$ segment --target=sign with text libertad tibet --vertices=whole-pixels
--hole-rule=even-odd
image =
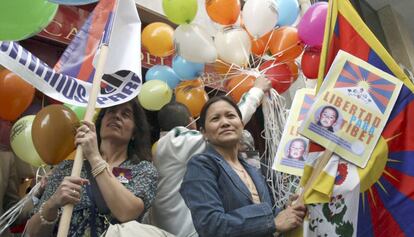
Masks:
[[[336,153],[343,158],[363,168],[365,167],[386,123],[398,96],[402,86],[402,82],[396,78],[382,71],[362,60],[343,51],[340,51],[334,61],[312,106],[309,111],[305,120],[300,129],[301,134],[330,150]]]

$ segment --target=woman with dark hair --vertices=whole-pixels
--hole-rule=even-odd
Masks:
[[[128,102],[108,108],[101,109],[96,121],[96,129],[94,124],[84,121],[77,131],[75,139],[75,143],[83,148],[83,156],[86,161],[82,169],[80,178],[70,176],[73,161],[64,161],[56,167],[49,179],[44,193],[35,209],[34,214],[29,221],[27,229],[29,236],[49,236],[54,234],[57,230],[60,208],[67,204],[75,204],[68,236],[99,236],[108,228],[109,224],[121,223],[133,220],[140,220],[142,216],[149,207],[155,196],[158,175],[151,162],[149,126],[144,111],[135,99]]]
[[[240,111],[235,103],[227,97],[213,97],[203,107],[200,117],[200,130],[208,144],[204,152],[193,156],[188,163],[186,173],[180,191],[182,196],[192,215],[194,225],[200,237],[206,236],[247,236],[251,237],[272,236],[276,232],[285,232],[301,225],[305,214],[305,207],[301,205],[292,205],[282,211],[272,210],[273,203],[266,183],[262,175],[238,156],[239,144],[244,126],[241,117]]]

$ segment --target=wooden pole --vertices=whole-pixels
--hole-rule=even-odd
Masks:
[[[99,53],[98,63],[93,80],[92,88],[90,94],[88,103],[86,111],[84,118],[85,121],[92,122],[95,110],[95,106],[100,89],[101,79],[103,75],[103,70],[106,60],[108,52],[108,45],[102,45],[100,49],[100,55]],[[67,237],[70,225],[74,205],[68,204],[63,207],[63,210],[59,225],[57,237]],[[83,165],[83,154],[82,149],[79,145],[76,151],[76,155],[74,161],[71,176],[80,177],[81,170]]]

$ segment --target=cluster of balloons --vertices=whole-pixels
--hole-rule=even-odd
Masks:
[[[156,111],[172,100],[173,90],[175,90],[176,100],[186,105],[194,116],[198,116],[201,108],[208,98],[203,86],[202,83],[195,83],[199,81],[197,78],[204,72],[204,64],[191,62],[185,59],[177,55],[173,58],[172,67],[161,65],[155,65],[148,70],[145,76],[146,81],[142,87],[138,99],[143,107],[148,110]],[[198,108],[194,105],[195,101],[199,101]]]
[[[265,54],[270,53],[272,60],[263,60],[261,65],[257,68],[260,74],[264,74],[272,80],[272,86],[280,93],[285,92],[298,76],[299,70],[294,60],[304,53],[301,62],[305,65],[304,74],[309,78],[315,78],[318,68],[319,61],[318,49],[322,43],[327,7],[327,3],[317,3],[310,8],[302,19],[298,20],[300,10],[298,0],[246,0],[242,9],[240,0],[210,0],[205,2],[205,9],[209,17],[214,23],[219,28],[213,37],[200,25],[193,22],[199,7],[196,0],[163,0],[163,10],[169,20],[179,25],[175,30],[166,24],[162,23],[155,23],[146,27],[143,32],[143,45],[153,55],[163,57],[174,53],[179,57],[194,64],[213,64],[217,73],[227,75],[228,81],[225,86],[235,100],[240,99],[241,95],[253,85],[255,77],[252,73],[243,72],[250,67],[249,63],[252,56],[261,57]],[[158,75],[150,78],[163,81],[172,89],[182,81],[187,80],[196,76],[188,69],[183,73],[176,69],[173,62],[173,68],[157,65],[155,71],[162,71],[162,76]],[[234,68],[243,68],[238,73]],[[292,25],[299,21],[297,28]],[[217,61],[223,62],[218,66]],[[151,70],[150,75],[155,75]],[[306,44],[308,48],[304,51]],[[191,75],[186,75],[187,71]]]
[[[68,105],[53,105],[42,108],[39,103],[33,102],[35,95],[35,88],[14,73],[4,68],[0,69],[0,145],[7,148],[11,147],[15,153],[19,158],[35,167],[38,167],[44,164],[56,164],[63,160],[75,149],[74,144],[74,133],[79,123],[79,118],[83,118],[85,112],[85,108]],[[56,131],[59,131],[59,136],[56,136]]]
[[[191,23],[196,14],[197,8],[197,1],[175,0],[163,0],[163,8],[166,15],[171,21],[179,25],[175,30],[174,35],[175,49],[177,54],[190,61],[202,63],[214,63],[218,58],[229,64],[235,64],[239,66],[245,66],[248,62],[251,53],[262,55],[265,51],[265,47],[269,39],[268,33],[272,31],[276,26],[287,26],[293,24],[297,19],[299,12],[299,6],[297,0],[249,0],[245,2],[243,9],[241,9],[240,0],[210,0],[205,2],[205,8],[208,15],[213,22],[220,26],[218,31],[213,38],[205,31],[203,27],[195,23]],[[280,45],[286,45],[286,43],[280,43],[281,37],[272,37],[273,44]],[[190,9],[187,11],[178,11],[178,9]]]
[[[75,150],[74,140],[76,129],[79,125],[79,120],[74,112],[65,106],[61,105],[51,105],[43,108],[35,115],[28,115],[23,117],[16,121],[11,129],[10,138],[11,147],[15,153],[19,158],[35,167],[38,167],[44,164],[54,165],[59,163],[70,155]],[[59,131],[59,136],[56,135],[56,131]]]
[[[204,98],[208,98],[201,84],[196,86],[192,83],[185,83],[189,80],[196,80],[204,71],[204,63],[194,62],[176,54],[172,62],[172,66],[156,65],[150,68],[145,75],[145,82],[141,89],[138,99],[143,107],[148,110],[155,111],[159,110],[166,104],[171,101],[174,89],[176,96],[176,101],[180,101],[187,106],[194,116],[198,116],[198,108],[195,110],[194,101],[204,101]],[[147,49],[150,54],[160,57],[166,57],[178,52],[179,50],[174,43],[174,29],[167,24],[160,22],[155,22],[146,26],[142,32],[142,45]],[[193,13],[197,11],[196,4],[194,6],[191,1],[182,6],[189,10],[186,14],[175,14],[174,8],[181,5],[170,5],[170,3],[164,3],[164,7],[169,8],[168,12],[171,16],[171,20],[177,22],[185,22],[190,21],[194,18]],[[201,98],[190,102],[197,96]],[[181,88],[186,88],[185,90],[179,89],[175,89],[179,86]],[[197,104],[201,108],[204,104]],[[200,87],[203,93],[198,91]],[[187,93],[190,89],[192,93]]]

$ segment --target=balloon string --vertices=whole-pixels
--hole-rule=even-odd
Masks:
[[[262,55],[266,53],[266,49],[268,48],[270,41],[270,39],[273,37],[274,31],[273,29],[266,43],[265,47],[265,51]],[[258,64],[257,69],[261,64],[263,59],[264,59],[263,55],[261,58],[260,56],[260,60]]]
[[[288,111],[286,108],[286,100],[273,89],[271,89],[269,96],[264,98],[263,107],[264,122],[265,128],[261,135],[265,140],[265,150],[261,158],[263,164],[267,171],[266,174],[266,178],[272,191],[272,195],[275,201],[275,207],[279,208],[283,208],[288,201],[291,194],[294,193],[299,184],[300,179],[299,177],[275,171],[272,169],[273,165],[273,161],[277,151],[277,146],[279,145],[283,129],[285,127]]]
[[[225,96],[228,96],[231,92],[245,81],[249,76],[250,75],[246,75],[246,77],[245,77],[231,90],[226,93]],[[199,120],[199,116],[190,123],[186,126],[188,128],[189,127],[197,121]],[[219,89],[215,89],[210,92],[210,93],[214,91],[215,90],[219,91],[217,90]]]
[[[32,197],[37,193],[40,188],[40,182],[39,182],[32,188],[30,192],[26,195],[16,204],[7,210],[0,218],[0,235],[14,223],[22,212],[25,206],[28,202],[32,202]]]
[[[45,98],[45,96],[42,92],[42,101],[41,105],[42,109],[44,108]]]

